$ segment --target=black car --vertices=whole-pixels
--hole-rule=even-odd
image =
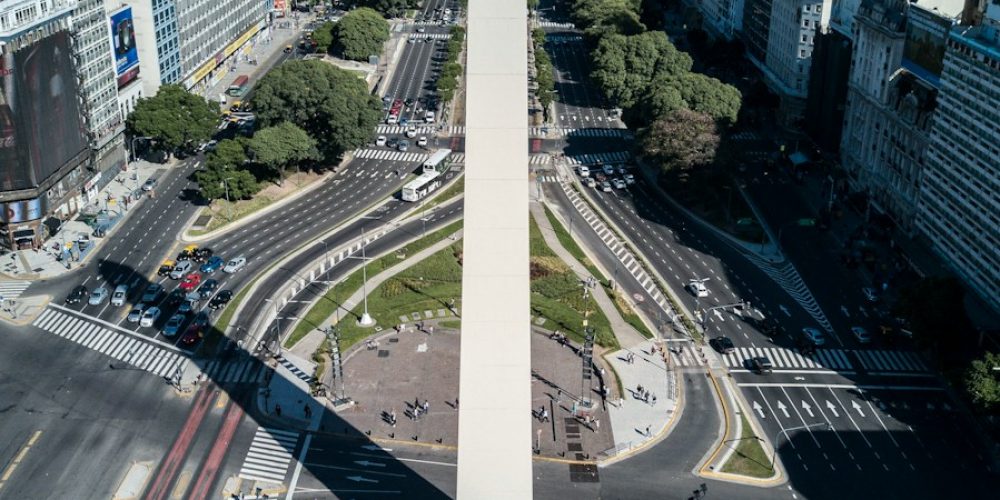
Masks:
[[[735,347],[733,341],[726,336],[721,336],[716,338],[712,339],[711,344],[719,353],[724,354],[730,354],[735,351]]]
[[[204,300],[210,298],[217,287],[219,283],[218,280],[212,279],[208,279],[203,282],[197,291],[198,296],[200,300]]]
[[[208,307],[214,310],[222,308],[223,307],[230,302],[233,296],[233,292],[230,290],[221,290],[210,302]]]
[[[205,262],[214,255],[214,251],[212,249],[205,247],[196,250],[192,256],[192,260],[196,262]]]
[[[388,139],[387,144],[386,142],[387,147],[395,149],[398,145],[399,143],[399,139],[395,137]]]
[[[80,303],[89,296],[89,291],[84,285],[79,285],[73,289],[67,297],[65,301],[66,304],[75,304]]]
[[[411,107],[414,103],[415,102],[413,98],[406,98],[404,101],[405,106],[407,107]]]
[[[181,304],[185,298],[185,291],[178,289],[174,289],[168,296],[166,300],[167,305],[171,307],[177,306]]]

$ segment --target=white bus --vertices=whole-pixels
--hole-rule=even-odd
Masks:
[[[442,185],[441,174],[449,169],[449,165],[448,158],[452,151],[449,149],[441,149],[432,154],[422,165],[422,173],[415,179],[406,184],[402,189],[401,195],[402,200],[411,202],[418,201],[434,191]]]
[[[450,149],[439,149],[428,158],[422,165],[423,171],[434,170],[439,172],[443,172],[449,168],[450,164],[447,160],[452,152]]]

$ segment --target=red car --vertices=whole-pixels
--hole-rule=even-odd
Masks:
[[[198,342],[203,336],[203,328],[199,325],[192,323],[181,338],[180,343],[186,346],[191,346]]]
[[[202,278],[200,274],[196,273],[192,273],[187,276],[184,279],[179,285],[179,289],[180,289],[186,292],[189,292],[195,289],[201,284]]]

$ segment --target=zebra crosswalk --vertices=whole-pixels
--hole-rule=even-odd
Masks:
[[[852,370],[853,365],[847,355],[847,351],[840,349],[817,349],[813,355],[804,356],[797,350],[775,347],[749,348],[741,347],[735,349],[733,353],[723,355],[724,364],[730,368],[747,368],[746,361],[756,357],[765,357],[771,360],[776,369],[802,369],[848,371]]]
[[[279,355],[276,359],[278,363],[285,367],[291,373],[298,378],[303,381],[310,383],[313,381],[313,377],[299,368],[289,360]]]
[[[575,29],[575,25],[572,23],[564,23],[549,21],[538,21],[538,27],[543,28],[568,29]]]
[[[676,366],[692,367],[695,366],[702,366],[706,364],[696,353],[693,349],[688,348],[682,349],[674,349],[668,349],[671,360]]]
[[[12,281],[0,281],[0,297],[6,300],[19,298],[24,291],[31,286],[32,282],[23,280],[14,280]]]
[[[778,263],[769,262],[754,252],[744,252],[744,254],[753,264],[779,284],[818,324],[822,328],[828,332],[833,333],[834,329],[809,289],[792,263],[788,260]]]
[[[393,135],[401,135],[405,133],[408,126],[392,125],[381,124],[376,127],[376,134]],[[421,124],[419,127],[414,124],[417,135],[429,135],[437,133],[438,129],[436,126]],[[448,136],[465,135],[465,126],[447,126]]]
[[[566,156],[564,157],[568,165],[592,165],[600,162],[606,164],[623,163],[630,158],[630,153],[622,151],[620,152],[614,152]]]
[[[566,137],[607,137],[628,138],[632,138],[632,132],[627,129],[619,128],[573,128],[551,127],[532,127],[529,131],[531,138],[545,138],[550,139]]]
[[[550,163],[552,158],[550,154],[535,154],[530,156],[529,160],[529,164],[534,165],[545,165]]]
[[[49,305],[35,320],[32,325],[83,346],[161,377],[173,377],[176,373],[183,372],[189,360],[181,353],[145,340],[141,340],[118,329],[114,325],[88,320],[63,310],[55,309],[60,306]]]
[[[545,182],[550,183],[555,182],[559,182],[560,180],[558,175],[539,175],[535,178],[537,182]]]
[[[258,360],[244,358],[236,361],[227,361],[213,360],[206,365],[203,372],[210,380],[216,383],[260,383],[264,381],[268,367]]]
[[[358,149],[354,151],[355,157],[359,158],[406,162],[424,162],[430,155],[425,153],[406,152],[402,152],[394,150],[380,149]],[[449,160],[451,164],[464,163],[464,153],[454,153],[449,156]]]
[[[858,359],[862,367],[869,372],[924,372],[929,370],[923,361],[916,353],[909,351],[879,350],[857,350],[852,352]]]
[[[283,483],[300,435],[298,432],[262,427],[258,428],[240,470],[239,477],[250,480],[267,482],[279,484]]]
[[[451,35],[448,33],[411,33],[408,38],[419,40],[431,39],[436,40],[446,40],[451,38]]]

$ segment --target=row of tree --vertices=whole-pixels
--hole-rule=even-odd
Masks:
[[[550,57],[544,49],[545,33],[542,29],[537,28],[532,31],[533,54],[535,59],[534,63],[536,72],[536,94],[547,120],[549,107],[554,99],[554,85],[555,81],[554,76],[554,69]]]
[[[390,27],[388,22],[375,10],[368,8],[358,8],[347,13],[337,23],[326,22],[317,27],[311,34],[313,49],[316,53],[330,53],[349,60],[367,61],[370,56],[381,54],[383,46],[390,36]]]
[[[436,89],[439,97],[442,103],[446,103],[452,99],[458,86],[458,80],[462,73],[462,67],[458,61],[463,45],[465,34],[465,30],[462,26],[454,25],[450,31],[450,37],[447,43],[445,60],[441,72],[436,81]]]

